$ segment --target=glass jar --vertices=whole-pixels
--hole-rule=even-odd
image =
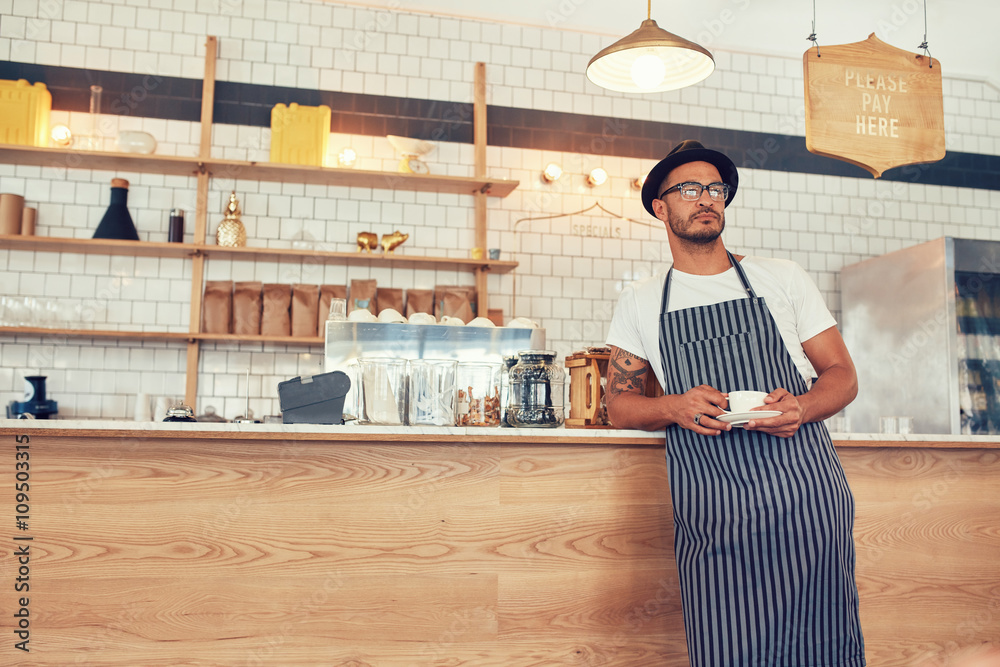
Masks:
[[[563,398],[565,378],[565,372],[561,366],[555,362],[556,352],[545,350],[528,350],[519,353],[519,361],[510,371],[509,377],[510,387],[510,396],[508,408],[508,420],[511,425],[517,427],[558,427],[564,423],[564,403]]]
[[[456,403],[457,393],[456,374],[458,362],[454,360],[440,359],[418,359],[409,361],[409,425],[454,426],[456,422]]]
[[[457,368],[457,406],[456,423],[460,426],[499,426],[501,417],[500,384],[501,364],[460,362]]]
[[[379,425],[404,425],[407,421],[407,393],[408,385],[407,360],[391,358],[360,358],[359,363],[361,380],[360,415],[360,423]]]

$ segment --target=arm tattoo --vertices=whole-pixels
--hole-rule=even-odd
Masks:
[[[647,360],[615,347],[610,360],[608,384],[607,390],[610,394],[633,393],[644,395],[646,390],[646,383],[649,367]]]

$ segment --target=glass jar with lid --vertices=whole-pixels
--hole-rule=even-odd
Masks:
[[[517,427],[558,427],[564,423],[564,395],[565,372],[560,364],[555,362],[556,352],[547,350],[528,350],[519,352],[519,361],[509,370],[509,391],[508,420],[511,425]]]

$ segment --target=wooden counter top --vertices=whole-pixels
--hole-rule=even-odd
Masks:
[[[536,441],[547,444],[663,446],[662,432],[614,429],[520,428],[470,427],[374,426],[351,423],[345,425],[201,423],[108,421],[98,420],[21,420],[0,419],[0,434],[20,432],[30,433],[40,430],[53,435],[89,437],[114,434],[118,437],[136,437],[224,439],[238,437],[242,440],[274,440],[319,441],[331,443],[352,443],[377,439],[382,442],[485,443],[522,443]],[[841,434],[835,432],[832,436],[837,448],[902,448],[919,447],[1000,449],[1000,436]]]
[[[518,666],[686,667],[687,660],[673,551],[672,512],[663,451],[658,434],[625,431],[477,429],[414,429],[216,424],[136,424],[25,420],[0,422],[0,487],[9,490],[0,512],[7,537],[0,541],[0,624],[0,664],[69,665],[81,658],[95,667],[172,667],[179,664],[386,667],[435,665]],[[956,439],[912,441],[861,439],[836,442],[856,503],[857,573],[868,665],[914,667],[957,648],[995,639],[1000,591],[1000,453],[995,444]],[[19,609],[27,607],[30,654],[16,648]],[[25,557],[31,590],[14,590]],[[14,496],[17,483],[29,484],[23,503]]]

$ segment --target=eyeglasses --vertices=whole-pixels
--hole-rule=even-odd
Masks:
[[[678,190],[682,199],[689,201],[697,201],[701,196],[703,191],[707,189],[710,197],[713,201],[725,201],[728,196],[729,190],[729,185],[720,182],[703,185],[697,182],[684,182],[668,188],[661,193],[658,198],[661,199],[667,194],[673,190]]]

